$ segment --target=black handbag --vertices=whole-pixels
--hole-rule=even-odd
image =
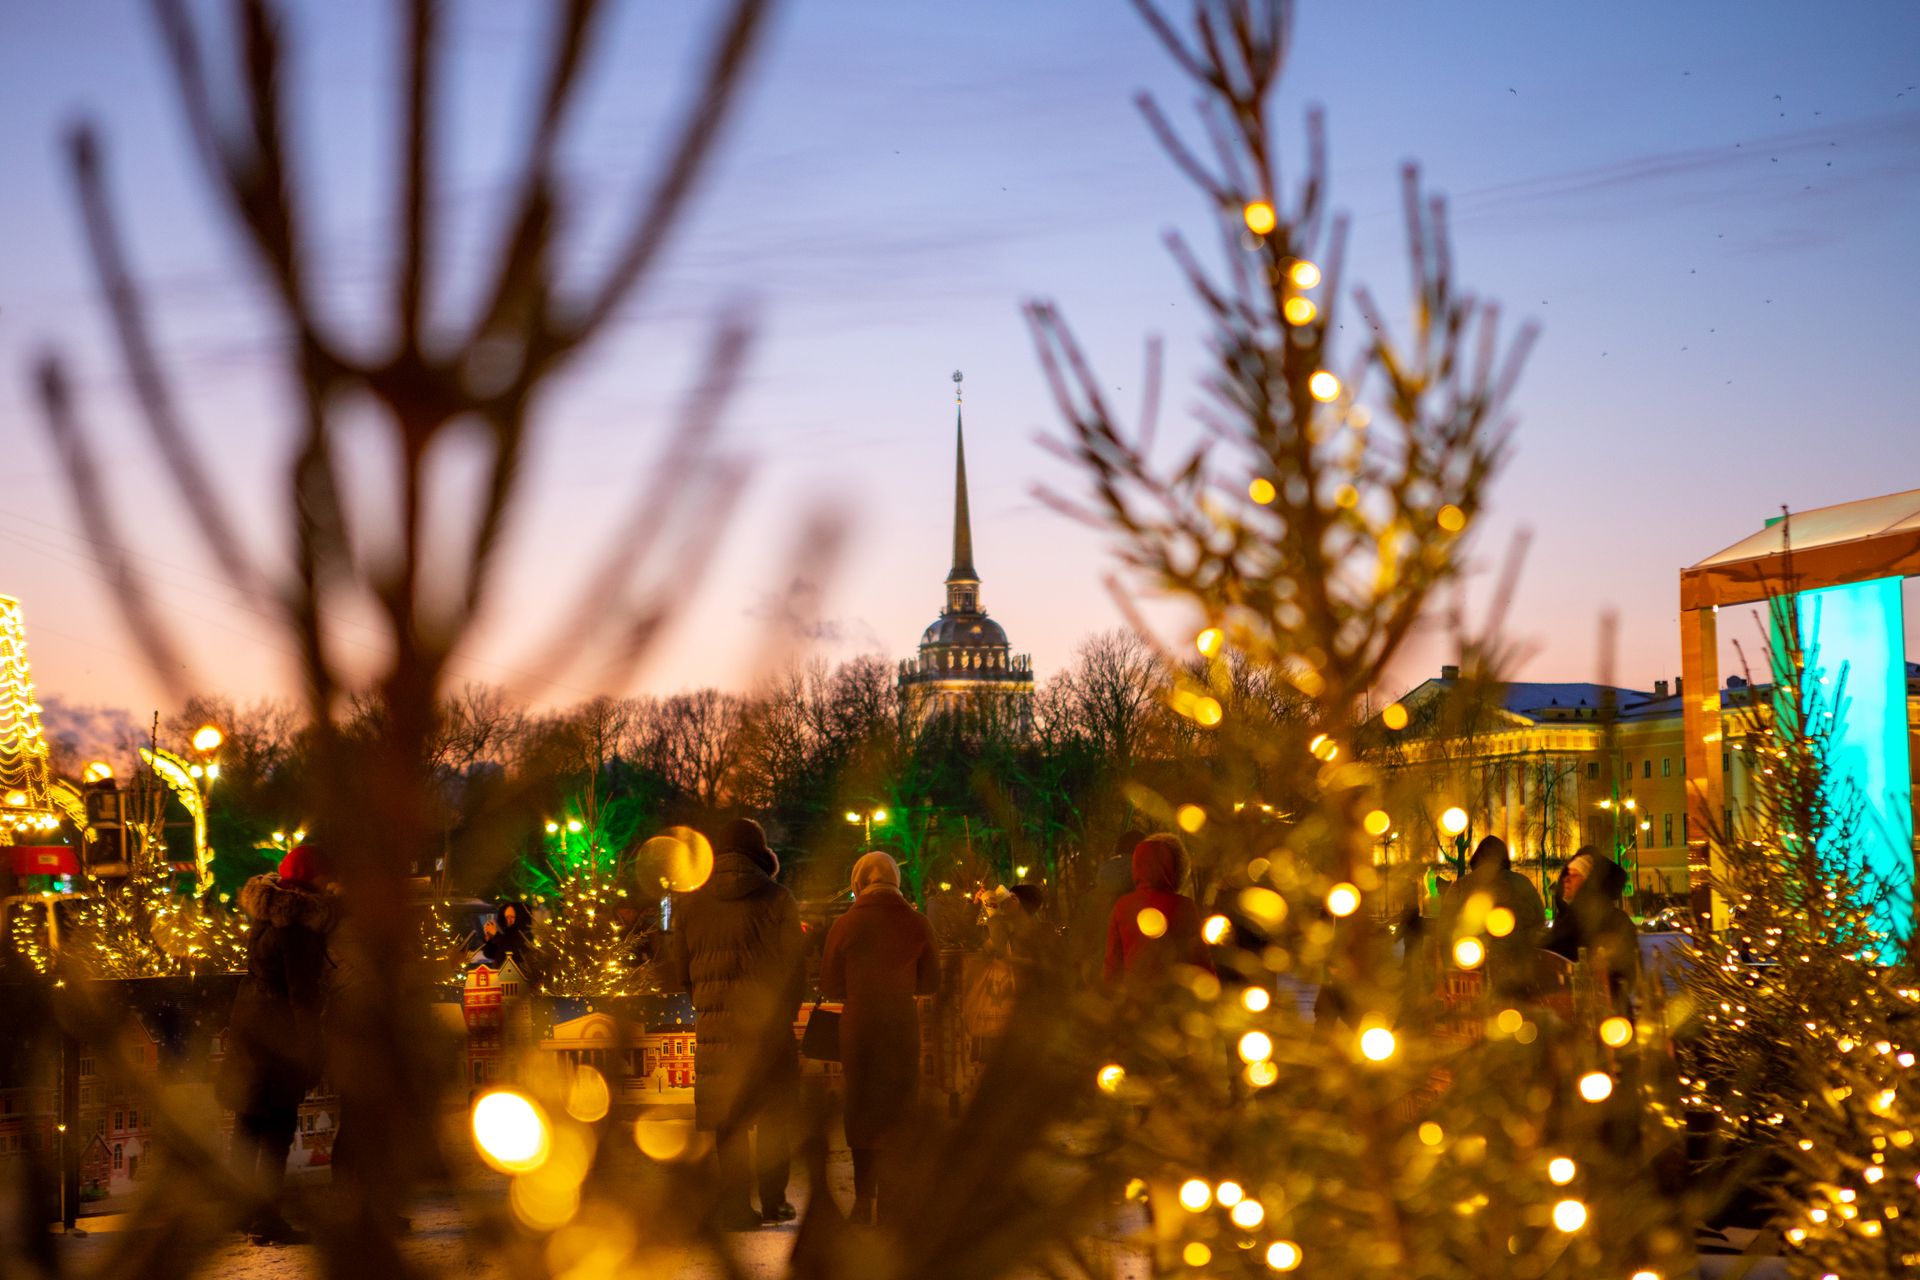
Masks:
[[[840,1010],[824,1010],[818,1000],[810,1012],[801,1040],[801,1053],[804,1057],[818,1061],[839,1062],[841,1058],[840,1039]]]

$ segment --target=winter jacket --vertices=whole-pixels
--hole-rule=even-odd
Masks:
[[[238,990],[229,1023],[228,1054],[221,1070],[221,1101],[242,1115],[292,1109],[321,1078],[325,1064],[322,1022],[329,987],[328,933],[336,919],[334,900],[327,893],[301,884],[281,882],[276,873],[255,876],[239,891],[239,907],[253,920],[247,946],[247,972]]]
[[[1534,960],[1545,926],[1545,913],[1538,891],[1527,877],[1506,867],[1488,866],[1470,870],[1443,895],[1441,915],[1443,945],[1449,944],[1457,931],[1456,918],[1474,894],[1487,894],[1493,907],[1504,907],[1513,913],[1516,922],[1507,936],[1486,938],[1489,956],[1488,979],[1499,992],[1517,995],[1530,989],[1534,980]]]
[[[696,1016],[695,1107],[697,1126],[707,1130],[731,1128],[773,1100],[773,1093],[794,1086],[799,1070],[794,1030],[804,982],[804,952],[799,910],[791,894],[745,853],[719,853],[707,883],[675,902],[663,969],[668,988],[690,992]]]
[[[524,973],[531,977],[533,973],[532,917],[525,904],[514,901],[500,903],[493,921],[497,928],[490,939],[482,932],[478,948],[487,965],[496,969],[511,955]],[[515,921],[510,927],[503,918],[509,905],[514,909]]]
[[[1574,962],[1580,962],[1583,952],[1597,975],[1602,974],[1607,978],[1610,995],[1617,999],[1626,996],[1639,975],[1638,931],[1631,918],[1599,887],[1590,882],[1577,892],[1572,903],[1560,909],[1544,939],[1543,948]]]
[[[1213,962],[1202,934],[1197,906],[1192,899],[1178,892],[1183,870],[1177,849],[1164,840],[1148,839],[1135,848],[1132,865],[1135,888],[1116,902],[1109,919],[1104,975],[1109,984],[1121,978],[1153,980],[1164,976],[1174,965],[1183,964],[1214,972]],[[1140,928],[1139,915],[1150,908],[1159,912],[1165,923],[1163,934],[1149,938]]]
[[[821,989],[826,999],[844,1001],[839,1043],[845,1082],[845,1128],[848,1147],[873,1150],[905,1142],[916,1101],[921,1046],[916,994],[934,994],[939,982],[938,954],[930,924],[897,890],[882,886],[862,892],[828,933],[822,962]]]

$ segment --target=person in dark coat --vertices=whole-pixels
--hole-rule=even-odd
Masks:
[[[283,1217],[278,1204],[303,1097],[321,1079],[324,1063],[323,1019],[329,984],[328,933],[335,920],[333,900],[323,889],[331,874],[318,848],[303,844],[289,851],[275,873],[252,877],[238,894],[239,906],[252,920],[247,946],[247,970],[236,996],[228,1028],[228,1051],[221,1070],[221,1101],[235,1112],[234,1149],[239,1175],[252,1187],[260,1206],[245,1226],[254,1243],[292,1243],[306,1238]]]
[[[1186,874],[1186,854],[1177,836],[1161,833],[1140,841],[1132,854],[1133,890],[1116,901],[1110,917],[1104,967],[1105,980],[1111,985],[1124,978],[1148,983],[1166,976],[1176,965],[1184,964],[1214,973],[1214,965],[1202,933],[1198,908],[1193,899],[1179,892]]]
[[[1447,890],[1442,902],[1442,947],[1451,945],[1460,913],[1476,895],[1486,895],[1488,909],[1505,908],[1514,915],[1513,927],[1505,936],[1488,938],[1488,979],[1497,991],[1519,995],[1531,989],[1534,981],[1534,958],[1546,920],[1540,895],[1530,880],[1512,868],[1510,851],[1504,840],[1490,835],[1480,841],[1470,859],[1466,874]]]
[[[1583,846],[1569,861],[1562,875],[1560,890],[1563,902],[1543,943],[1543,948],[1576,963],[1585,958],[1593,967],[1596,974],[1606,976],[1610,994],[1617,1000],[1627,993],[1638,974],[1638,930],[1619,903],[1629,877],[1620,865],[1591,846]]]
[[[507,900],[500,903],[493,918],[484,923],[478,949],[487,965],[497,969],[510,955],[524,972],[530,973],[529,958],[532,942],[532,917],[523,903]]]
[[[666,945],[665,980],[669,988],[689,991],[695,1012],[695,1116],[698,1128],[715,1133],[721,1178],[720,1225],[731,1230],[793,1220],[797,1213],[786,1197],[791,1158],[787,1120],[800,1077],[794,1029],[804,985],[804,944],[798,907],[790,892],[774,880],[780,866],[758,822],[738,818],[723,833],[708,881],[676,903]],[[756,1175],[761,1208],[757,1216],[749,1206],[749,1184]],[[757,1146],[758,1162],[751,1157],[750,1140]]]
[[[853,904],[833,926],[826,941],[820,980],[823,997],[844,1002],[839,1035],[845,1085],[845,1130],[854,1165],[855,1197],[851,1220],[867,1224],[881,1219],[897,1154],[909,1139],[918,1089],[921,1046],[916,994],[934,994],[938,985],[938,957],[932,928],[902,895],[900,868],[888,854],[873,850],[856,861],[852,873]]]

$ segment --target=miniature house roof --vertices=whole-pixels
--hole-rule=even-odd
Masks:
[[[1887,577],[1920,575],[1920,489],[1791,513],[1681,572],[1681,608],[1690,609],[1749,602],[1785,591],[1805,591]]]

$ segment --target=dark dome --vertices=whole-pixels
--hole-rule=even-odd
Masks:
[[[1006,634],[999,624],[982,614],[948,614],[941,617],[926,629],[921,640],[922,647],[930,645],[973,648],[1004,648],[1009,644]]]

